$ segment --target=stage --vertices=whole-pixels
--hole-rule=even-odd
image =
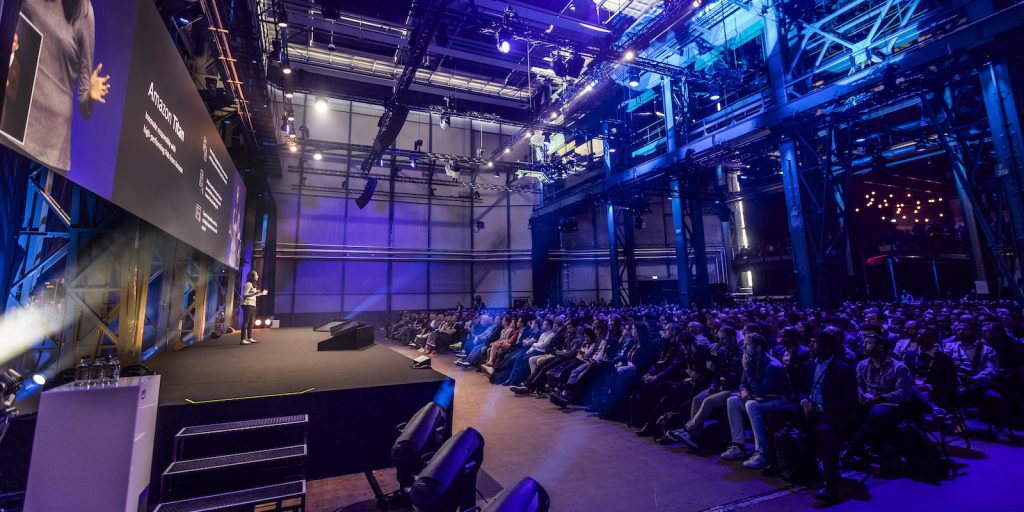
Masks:
[[[412,370],[410,359],[384,346],[374,344],[359,350],[317,352],[316,343],[330,335],[307,328],[257,329],[253,335],[260,343],[240,346],[238,333],[206,341],[178,352],[163,354],[147,361],[146,365],[162,376],[154,453],[153,476],[158,477],[170,460],[174,434],[185,426],[298,414],[309,414],[309,455],[307,459],[308,479],[316,479],[390,466],[390,448],[397,436],[396,425],[406,421],[422,406],[437,396],[447,396],[449,411],[454,387],[454,380],[431,369]]]

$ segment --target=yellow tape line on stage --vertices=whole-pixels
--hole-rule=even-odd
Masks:
[[[302,391],[285,393],[262,395],[229,398],[197,401],[190,399],[186,399],[185,401],[190,404],[205,404],[240,400],[277,397],[292,396],[305,394],[315,390],[317,388],[313,387]]]

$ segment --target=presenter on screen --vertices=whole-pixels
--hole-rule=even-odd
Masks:
[[[243,319],[241,341],[242,346],[258,342],[252,338],[252,332],[255,320],[256,312],[256,302],[257,298],[268,294],[267,290],[260,290],[257,286],[259,277],[257,271],[250,271],[247,277],[247,281],[243,284],[242,297]]]
[[[27,153],[47,166],[69,171],[71,160],[71,122],[76,102],[81,116],[86,119],[90,117],[96,103],[105,103],[110,89],[110,76],[103,74],[102,62],[94,67],[93,61],[95,46],[95,19],[91,0],[23,0],[22,13],[43,36],[39,56],[37,76],[23,145]]]

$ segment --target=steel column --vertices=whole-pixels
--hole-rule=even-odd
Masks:
[[[780,145],[781,162],[783,175],[783,183],[793,259],[798,302],[803,307],[810,307],[814,304],[813,283],[802,202],[800,184],[800,171],[794,139],[787,138]]]
[[[670,198],[672,214],[673,234],[678,282],[679,304],[684,307],[689,307],[693,301],[690,290],[690,270],[687,246],[684,234],[685,222],[681,193],[681,186],[679,178],[672,178],[670,182]]]
[[[997,168],[995,173],[1004,190],[1014,239],[1014,251],[1016,256],[1018,272],[1024,272],[1024,205],[1021,194],[1024,177],[1024,138],[1021,131],[1022,127],[1018,111],[1018,103],[1013,91],[1011,75],[1005,55],[999,55],[996,61],[986,63],[980,72],[981,88],[997,159]],[[1005,278],[1013,279],[1012,275]]]

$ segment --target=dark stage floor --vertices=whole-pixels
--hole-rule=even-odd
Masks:
[[[254,334],[260,343],[240,346],[240,335],[236,333],[213,340],[207,340],[181,351],[163,354],[147,361],[146,365],[161,375],[160,404],[164,406],[231,398],[287,393],[314,392],[445,381],[447,376],[432,370],[416,370],[411,368],[409,359],[385,347],[374,344],[360,350],[316,352],[316,343],[328,335],[307,328],[259,329]]]

